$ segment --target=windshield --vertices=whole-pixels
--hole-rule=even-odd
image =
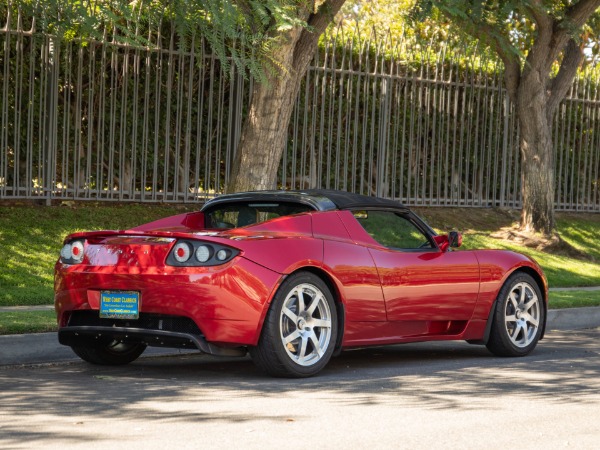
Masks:
[[[228,229],[242,227],[267,221],[276,218],[305,212],[314,211],[311,207],[306,205],[288,202],[237,202],[218,205],[204,212],[205,222],[205,227],[209,229]]]

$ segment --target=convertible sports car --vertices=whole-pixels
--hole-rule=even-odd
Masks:
[[[304,377],[319,373],[334,354],[349,348],[432,340],[461,340],[486,345],[492,353],[502,356],[522,356],[531,352],[544,334],[548,293],[546,278],[537,263],[522,254],[497,250],[455,251],[463,239],[457,231],[440,236],[410,210],[395,201],[330,190],[248,192],[221,196],[206,203],[200,211],[178,215],[126,230],[77,233],[67,236],[55,269],[55,305],[59,326],[58,339],[84,360],[96,364],[127,364],[140,356],[147,346],[197,349],[212,355],[242,356],[249,352],[257,366],[272,376]]]

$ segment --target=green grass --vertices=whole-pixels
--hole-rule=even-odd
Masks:
[[[0,335],[15,334],[36,333],[56,331],[57,327],[56,315],[54,311],[19,311],[17,312],[0,312]]]
[[[549,297],[549,309],[558,309],[582,307],[595,306],[600,306],[600,290],[591,291],[581,290],[575,290],[571,291],[551,291]]]
[[[77,204],[75,207],[57,206],[50,207],[40,206],[0,206],[0,246],[2,253],[0,260],[0,306],[33,305],[51,304],[53,300],[53,267],[58,257],[65,236],[76,231],[110,229],[125,229],[160,218],[199,208],[195,206],[180,207],[174,206]]]
[[[511,250],[525,254],[534,258],[542,267],[548,279],[550,287],[573,287],[596,286],[600,285],[600,265],[597,263],[575,259],[567,256],[551,254],[546,253],[514,243],[498,240],[485,235],[472,233],[467,233],[464,237],[464,247],[469,249],[482,248],[494,248]]]

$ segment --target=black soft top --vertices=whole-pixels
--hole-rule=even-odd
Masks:
[[[344,191],[321,189],[313,189],[309,190],[301,191],[311,195],[326,197],[327,198],[336,205],[337,209],[375,208],[398,208],[407,209],[400,202],[393,200],[377,197],[373,197]]]
[[[202,211],[209,209],[219,204],[249,201],[266,201],[293,202],[305,204],[310,206],[316,210],[323,211],[338,209],[382,208],[403,209],[407,209],[399,202],[392,200],[376,197],[372,197],[343,191],[323,189],[310,189],[306,190],[276,190],[254,191],[223,195],[209,201],[203,206]]]

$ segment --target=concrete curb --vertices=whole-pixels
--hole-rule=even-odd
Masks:
[[[547,331],[554,330],[574,330],[600,327],[600,307],[582,307],[580,308],[554,309],[548,311],[547,324]]]

